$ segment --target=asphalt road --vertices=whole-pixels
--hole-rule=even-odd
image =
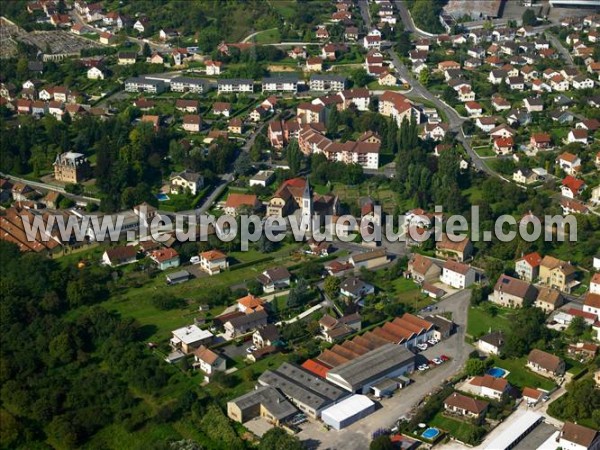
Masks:
[[[369,30],[371,29],[371,20],[369,10],[369,6],[367,0],[359,0],[358,5],[360,9],[360,13],[361,15],[366,28]]]
[[[418,30],[417,30],[410,13],[403,0],[395,0],[394,2],[395,6],[398,11],[399,16],[404,26],[404,30],[414,34],[420,38],[425,37],[429,37],[430,35],[425,34]]]
[[[561,55],[563,61],[564,61],[571,67],[575,67],[572,56],[566,48],[562,44],[558,38],[552,34],[548,32],[549,33],[545,33],[546,38],[549,40],[553,47],[557,49]]]
[[[471,159],[474,169],[480,171],[486,172],[490,175],[502,178],[499,174],[491,169],[477,154],[472,148],[469,141],[465,136],[462,130],[462,126],[465,121],[455,110],[425,88],[413,75],[407,67],[403,64],[395,51],[389,49],[388,53],[392,63],[399,75],[408,81],[412,88],[408,96],[417,100],[421,97],[434,104],[436,108],[444,113],[448,120],[450,131],[456,132],[456,138],[463,146]]]
[[[22,178],[11,175],[0,173],[0,176],[17,182],[21,182],[26,184],[32,187],[45,191],[53,191],[61,193],[65,197],[69,198],[76,202],[83,202],[88,203],[90,202],[99,204],[101,199],[90,197],[71,194],[65,191],[64,187],[49,184],[45,183],[27,180]]]
[[[328,449],[361,450],[368,448],[373,432],[379,429],[393,427],[400,417],[408,415],[415,406],[445,380],[454,376],[462,369],[472,348],[469,344],[465,343],[466,324],[471,291],[465,290],[457,293],[438,303],[438,311],[452,312],[453,319],[458,326],[456,334],[421,354],[431,359],[442,354],[452,357],[450,361],[424,372],[414,373],[411,378],[416,381],[409,386],[396,392],[393,397],[381,401],[382,408],[355,423],[340,431],[331,430],[327,431],[319,422],[311,422],[303,425],[298,437],[310,448]]]

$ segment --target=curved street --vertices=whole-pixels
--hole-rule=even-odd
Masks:
[[[394,50],[389,50],[388,53],[391,59],[392,63],[398,74],[410,84],[412,88],[410,97],[415,97],[416,101],[420,97],[434,104],[434,106],[445,114],[448,120],[450,131],[456,132],[457,139],[463,146],[471,159],[473,166],[476,170],[485,172],[491,175],[505,179],[489,167],[485,162],[472,148],[469,141],[465,136],[462,130],[462,126],[465,121],[455,110],[429,91],[418,81],[401,61],[397,54]]]

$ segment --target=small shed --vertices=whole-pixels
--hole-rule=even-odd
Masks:
[[[379,398],[386,397],[392,395],[394,391],[398,390],[398,382],[392,379],[385,378],[371,387],[375,397]]]
[[[185,282],[189,280],[191,275],[185,270],[180,271],[174,272],[166,276],[166,280],[169,285],[177,284]]]

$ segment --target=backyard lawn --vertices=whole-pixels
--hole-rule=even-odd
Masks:
[[[489,146],[484,146],[486,147],[479,147],[473,148],[478,155],[478,156],[483,157],[492,157],[496,156],[496,154],[494,150]]]
[[[509,359],[503,360],[497,359],[495,366],[502,368],[510,372],[507,379],[510,384],[521,389],[525,387],[539,388],[543,390],[550,390],[556,385],[553,381],[536,374],[526,368],[527,357],[523,357],[518,359]]]
[[[457,439],[463,441],[467,440],[466,437],[472,435],[477,430],[476,426],[470,423],[452,419],[444,416],[442,412],[440,412],[427,424],[430,426],[436,427],[448,433]]]
[[[498,330],[502,331],[506,331],[510,330],[511,326],[509,315],[512,312],[508,309],[498,308],[498,313],[494,318],[483,306],[469,308],[469,311],[467,327],[467,334],[475,338],[487,333]]]

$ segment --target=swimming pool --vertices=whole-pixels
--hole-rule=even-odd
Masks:
[[[155,196],[158,200],[159,201],[167,201],[171,198],[168,195],[161,192],[155,195]]]
[[[487,371],[487,375],[488,374],[496,378],[503,378],[507,376],[509,372],[504,369],[497,367],[493,367]]]
[[[440,432],[437,428],[435,428],[429,427],[431,428],[427,428],[422,434],[422,437],[429,440],[432,440],[439,436]]]

